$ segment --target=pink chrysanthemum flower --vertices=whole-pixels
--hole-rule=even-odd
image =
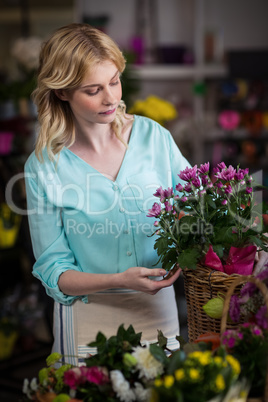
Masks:
[[[178,175],[182,180],[187,181],[191,181],[196,177],[197,171],[197,165],[193,166],[195,167],[190,168],[188,167],[179,173]]]

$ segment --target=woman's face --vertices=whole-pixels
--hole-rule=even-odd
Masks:
[[[68,91],[61,91],[62,96],[60,96],[62,100],[68,101],[77,122],[81,125],[107,124],[112,122],[116,115],[116,110],[122,97],[122,90],[119,71],[113,62],[109,61],[105,61],[96,65],[94,69],[88,74],[85,77],[80,86],[74,90]]]

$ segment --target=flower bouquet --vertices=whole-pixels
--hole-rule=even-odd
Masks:
[[[168,357],[166,348],[167,340],[161,331],[158,332],[158,343],[141,345],[141,333],[136,333],[132,325],[126,330],[122,324],[118,329],[117,334],[107,339],[103,333],[98,333],[95,341],[90,344],[97,347],[97,354],[84,359],[84,363],[80,367],[63,364],[58,368],[54,366],[65,357],[56,352],[47,357],[47,367],[40,369],[38,377],[31,380],[25,379],[23,389],[26,401],[77,402],[88,401],[101,402],[105,401],[110,402],[120,401],[124,402],[141,401],[139,402],[170,401],[192,402],[193,401],[206,402],[210,399],[216,397],[218,402],[230,400],[225,398],[235,385],[239,385],[237,381],[240,371],[240,365],[237,359],[226,353],[224,347],[212,352],[208,347],[196,345],[185,345],[185,350],[177,350]]]
[[[243,169],[226,166],[222,161],[211,173],[209,163],[187,168],[178,174],[180,181],[175,188],[164,189],[160,186],[154,195],[158,200],[148,212],[148,216],[156,219],[154,224],[156,228],[154,235],[157,235],[155,245],[161,264],[170,274],[179,266],[183,271],[187,309],[188,330],[189,340],[193,341],[198,335],[209,330],[219,332],[220,328],[220,320],[207,316],[202,307],[211,299],[217,297],[220,292],[223,296],[236,275],[251,275],[253,272],[256,250],[268,250],[266,245],[268,238],[265,234],[268,230],[266,222],[267,210],[264,215],[264,204],[258,201],[257,197],[261,192],[253,191],[262,187],[255,182],[248,169]]]

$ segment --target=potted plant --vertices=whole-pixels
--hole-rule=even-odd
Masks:
[[[175,187],[166,189],[158,188],[154,195],[158,200],[148,212],[148,216],[155,219],[155,246],[162,266],[172,274],[178,267],[182,268],[185,288],[189,340],[193,341],[197,336],[208,330],[219,332],[220,328],[220,320],[208,317],[202,307],[211,299],[217,297],[219,292],[224,295],[236,275],[252,275],[254,266],[254,261],[257,250],[263,250],[268,251],[267,244],[268,238],[266,234],[268,228],[264,218],[264,205],[256,199],[258,192],[253,191],[262,186],[257,184],[247,169],[228,167],[222,161],[211,173],[209,163],[189,167],[177,174],[181,180]]]

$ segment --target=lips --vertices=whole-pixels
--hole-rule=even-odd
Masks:
[[[102,115],[108,115],[113,114],[116,110],[116,108],[103,112],[99,113]]]

